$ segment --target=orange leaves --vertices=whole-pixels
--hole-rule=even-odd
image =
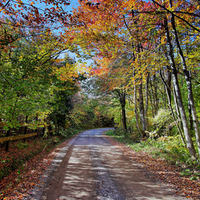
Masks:
[[[47,169],[47,167],[55,156],[58,151],[69,142],[70,138],[63,143],[58,146],[57,147],[56,151],[49,152],[52,148],[47,141],[43,140],[39,141],[37,140],[33,141],[33,140],[29,142],[28,148],[24,149],[23,152],[16,147],[16,145],[11,146],[9,153],[5,152],[1,149],[0,153],[1,158],[5,157],[10,165],[14,161],[21,160],[25,160],[31,156],[37,155],[25,162],[21,166],[21,162],[19,163],[22,170],[17,169],[9,174],[8,176],[1,180],[0,184],[0,188],[1,192],[0,195],[0,199],[10,200],[13,199],[22,199],[27,198],[27,196],[32,194],[31,191],[35,186],[42,187],[43,182],[40,181],[41,175],[43,175]],[[0,165],[0,171],[2,171],[2,165]],[[45,144],[48,146],[44,149]],[[14,165],[13,168],[17,168]]]
[[[129,72],[130,68],[128,67],[123,67],[120,63],[120,57],[118,61],[117,58],[113,59],[112,59],[105,57],[100,57],[95,59],[96,63],[97,63],[98,67],[91,69],[91,73],[90,74],[91,76],[95,76],[99,81],[101,84],[101,89],[102,91],[106,90],[110,90],[111,91],[115,89],[119,89],[123,88],[125,89],[127,88]]]

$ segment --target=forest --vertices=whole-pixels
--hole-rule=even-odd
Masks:
[[[7,166],[6,157],[14,144],[12,137],[17,137],[25,142],[30,139],[34,140],[38,138],[52,142],[59,138],[67,138],[74,134],[75,130],[83,130],[100,127],[115,127],[108,134],[126,143],[135,144],[135,149],[147,146],[154,146],[171,155],[175,155],[175,164],[184,162],[193,167],[200,168],[200,55],[200,5],[198,0],[90,0],[78,0],[78,6],[69,11],[67,9],[71,2],[67,0],[34,0],[30,1],[20,0],[1,0],[0,5],[0,130],[1,166],[4,170]],[[36,135],[26,139],[22,136],[36,131]],[[1,179],[8,173],[4,171],[0,175]],[[26,148],[22,141],[18,146]],[[48,144],[44,143],[42,149]],[[199,178],[197,174],[194,179]]]

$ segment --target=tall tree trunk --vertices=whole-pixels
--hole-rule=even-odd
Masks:
[[[185,76],[188,92],[188,99],[192,114],[193,120],[193,124],[195,132],[197,145],[198,149],[199,156],[200,158],[200,133],[198,125],[198,121],[196,113],[196,110],[194,102],[192,87],[191,79],[189,71],[188,71],[185,59],[179,40],[176,28],[175,21],[173,13],[172,13],[171,17],[171,21],[173,30],[175,37],[176,42],[180,56],[183,69],[184,74]],[[170,4],[172,8],[172,1],[170,0]]]
[[[194,129],[193,123],[192,112],[190,103],[188,100],[188,109],[189,117],[190,131],[193,131]],[[186,51],[188,57],[189,51],[188,44],[186,44]],[[191,73],[189,70],[189,74],[191,78]],[[187,32],[187,37],[188,35],[188,30]],[[189,96],[188,94],[188,98],[189,100]]]
[[[145,101],[145,112],[144,110],[145,114],[146,124],[146,128],[148,131],[148,118],[147,114],[148,110],[148,105],[149,91],[148,93],[149,87],[148,89],[149,81],[149,74],[146,79],[146,82],[145,93],[146,91],[145,98],[146,96]]]
[[[192,111],[191,106],[188,100],[188,109],[189,117],[190,131],[194,130],[193,124]]]
[[[122,112],[122,117],[123,127],[126,132],[127,132],[127,129],[126,116],[125,103],[126,105],[125,96],[125,92],[122,92],[120,100],[121,104]]]
[[[141,82],[139,85],[139,104],[140,116],[142,124],[142,133],[143,137],[146,137],[146,132],[145,134],[146,128],[146,122],[144,110],[143,95],[143,85]]]
[[[188,150],[189,149],[192,159],[195,159],[195,153],[196,155],[194,147],[189,130],[188,126],[187,119],[185,111],[182,100],[180,89],[178,82],[177,73],[176,69],[174,69],[173,71],[172,69],[174,87],[176,96],[177,96],[177,101],[179,108],[182,121],[183,127],[184,132],[187,145]]]
[[[151,78],[149,79],[150,87],[150,98],[152,110],[153,118],[156,114],[156,107],[155,109],[156,105],[155,107],[155,101],[153,87]]]
[[[153,78],[153,84],[155,89],[154,90],[154,96],[155,104],[154,102],[155,108],[155,116],[157,113],[159,108],[158,107],[158,103],[157,90],[156,76],[154,73]]]
[[[176,66],[175,65],[173,47],[171,41],[171,39],[169,33],[167,18],[165,18],[164,23],[165,31],[167,42],[167,54],[170,65],[172,71],[172,75],[175,92],[175,93],[177,97],[177,102],[180,110],[181,118],[182,120],[184,133],[187,145],[188,150],[189,148],[190,154],[192,159],[195,159],[195,151],[194,147],[189,130],[186,115],[185,110],[183,105],[182,98],[178,81],[177,72]]]
[[[141,137],[142,137],[142,134],[140,130],[140,126],[138,117],[137,104],[137,86],[138,85],[134,84],[134,103],[135,107],[134,112],[135,110],[136,125],[138,131]]]
[[[170,104],[171,102],[171,84],[172,74],[169,66],[167,66],[167,81],[166,79],[167,88],[166,86],[167,93],[169,96]]]
[[[183,124],[181,118],[181,116],[178,104],[177,100],[176,91],[175,93],[175,88],[173,85],[174,102],[176,111],[178,120],[179,120],[179,123],[181,124],[181,128],[183,131]]]
[[[127,128],[126,111],[125,107],[126,103],[126,91],[124,90],[125,91],[116,90],[118,95],[121,107],[122,119],[123,128],[125,131],[125,135],[127,132]]]
[[[182,130],[179,125],[175,116],[174,112],[172,108],[171,101],[171,91],[167,82],[168,81],[165,81],[162,75],[161,71],[160,70],[160,75],[165,87],[165,89],[168,101],[169,108],[171,112],[173,118],[179,132],[181,137],[181,139],[184,145],[186,146],[186,145],[183,133],[182,134]]]
[[[170,68],[171,67],[167,66],[166,77],[166,82],[163,77],[163,80],[165,89],[168,101],[168,104],[170,107],[171,112],[173,112],[173,111],[171,107],[171,79],[172,75],[171,74]],[[172,128],[169,128],[169,132],[171,133]],[[175,113],[171,114],[173,115]],[[181,132],[180,133],[181,135]]]
[[[146,124],[144,108],[143,98],[142,85],[142,81],[141,84],[139,86],[139,104],[140,116],[142,124],[143,130],[143,134],[142,132],[143,137],[147,134],[145,133],[146,129]],[[136,58],[134,53],[136,49],[137,54],[141,54],[140,53],[142,50],[142,46],[140,42],[139,41],[139,29],[137,28],[135,36],[136,36],[136,44],[132,43],[133,51],[133,60],[135,60],[135,58]],[[126,22],[125,17],[126,16],[122,16],[124,17],[124,23],[127,28],[129,32],[131,37],[133,36],[133,35],[130,28]],[[133,18],[133,22],[136,26],[137,25],[137,21],[134,19]],[[134,12],[132,9],[132,17],[134,16]],[[135,71],[134,72],[135,74]]]

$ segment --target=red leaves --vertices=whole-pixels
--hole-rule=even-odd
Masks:
[[[44,26],[50,23],[52,24],[55,23],[57,27],[59,25],[61,28],[61,24],[58,24],[58,21],[63,21],[63,23],[68,22],[68,16],[66,11],[64,11],[63,6],[67,6],[71,3],[69,1],[61,0],[43,0],[36,4],[35,0],[30,2],[30,3],[25,2],[25,4],[23,0],[17,0],[17,2],[8,1],[9,3],[4,2],[6,3],[5,4],[0,2],[0,11],[2,12],[2,16],[6,18],[10,18],[11,17],[17,21],[20,22],[20,26],[24,27],[24,26],[33,28],[37,28],[39,26]],[[7,23],[2,17],[0,20],[1,24],[7,24]],[[42,7],[44,7],[44,3],[45,3],[49,6],[44,9],[42,9],[40,3],[42,3]],[[9,25],[13,26],[13,24],[8,24]]]
[[[74,138],[72,137],[56,147],[56,149],[50,153],[47,150],[48,154],[44,151],[41,151],[43,152],[37,154],[34,158],[26,162],[23,166],[25,167],[20,172],[20,168],[14,171],[8,176],[3,178],[0,183],[0,199],[8,200],[15,199],[13,200],[19,199],[23,199],[27,196],[32,194],[31,191],[35,186],[40,187],[45,182],[40,182],[41,175],[44,174],[45,170],[46,170],[48,165],[50,165],[51,161],[59,150],[69,142],[69,141]],[[10,152],[9,153],[5,152],[5,154],[1,152],[1,159],[3,155],[5,158],[9,155],[12,154],[13,158],[17,159],[22,157],[24,153],[20,150],[20,151],[16,148],[10,148]],[[36,148],[38,147],[33,145],[31,148]],[[27,152],[31,149],[27,148],[25,149]],[[42,148],[43,150],[43,145]],[[0,170],[1,172],[1,167]]]
[[[41,172],[37,170],[33,170],[36,166],[37,163],[41,158],[45,152],[39,153],[43,148],[43,147],[42,143],[38,143],[34,145],[32,140],[31,144],[29,141],[29,147],[21,150],[16,146],[16,142],[10,146],[10,151],[6,152],[1,149],[1,153],[0,156],[1,160],[0,167],[0,171],[6,173],[10,173],[10,175],[6,177],[3,178],[0,183],[1,196],[0,197],[1,199],[5,197],[7,199],[17,199],[13,197],[19,196],[18,197],[18,199],[22,199],[23,196],[26,196],[26,189],[27,191],[37,183],[32,181],[34,181],[34,179],[35,175],[40,173]],[[23,164],[21,164],[24,160],[31,156],[31,155],[34,151],[37,156],[33,159],[27,162],[27,161]],[[21,179],[21,178],[25,180],[25,182],[20,183]],[[16,188],[20,188],[18,192],[15,192]],[[16,169],[15,171],[11,172],[14,169]],[[15,168],[19,167],[18,169]],[[7,171],[3,170],[6,169]]]

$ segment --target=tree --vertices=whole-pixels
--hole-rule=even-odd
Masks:
[[[75,88],[76,79],[78,75],[75,69],[75,65],[68,63],[58,69],[54,64],[62,61],[57,57],[63,50],[63,43],[57,41],[57,36],[48,33],[44,35],[29,37],[25,37],[20,40],[13,42],[13,47],[7,44],[6,48],[1,51],[0,63],[1,67],[0,94],[0,103],[2,108],[0,112],[0,117],[4,124],[4,128],[8,130],[22,125],[22,121],[18,120],[20,115],[23,118],[29,117],[29,122],[31,121],[37,127],[37,123],[34,118],[37,116],[37,118],[46,117],[52,111],[52,107],[51,103],[57,100],[53,97],[58,93],[62,94],[64,90],[67,91],[68,95],[73,95],[76,87]],[[5,28],[9,30],[9,26]]]
[[[79,88],[77,84],[78,81],[82,79],[78,74],[76,71],[76,62],[72,59],[66,54],[64,59],[63,61],[58,63],[54,63],[54,67],[53,67],[55,75],[58,77],[56,81],[54,81],[53,91],[52,93],[52,97],[49,103],[52,107],[52,111],[50,115],[50,119],[58,126],[58,133],[59,131],[59,127],[67,128],[69,124],[69,116],[70,112],[73,108],[72,98],[79,90]]]

